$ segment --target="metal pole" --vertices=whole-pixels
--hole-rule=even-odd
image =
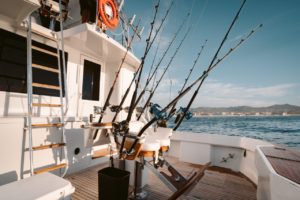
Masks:
[[[34,169],[33,162],[33,153],[32,132],[32,128],[31,124],[32,124],[31,120],[32,114],[32,50],[31,31],[31,15],[29,15],[28,21],[27,40],[27,90],[28,104],[28,108],[27,123],[29,134],[29,147],[30,167],[30,173],[32,177],[34,173],[33,170]]]
[[[59,0],[59,4],[60,14],[61,15],[60,20],[60,29],[61,39],[60,37],[61,44],[63,67],[63,72],[64,84],[64,88],[66,103],[66,107],[65,114],[67,113],[69,105],[68,97],[67,80],[66,64],[65,59],[64,41],[63,27],[62,16],[62,11],[61,0]],[[59,61],[60,63],[60,60]]]
[[[95,22],[96,26],[95,27],[96,32],[98,28],[98,14],[99,16],[98,11],[98,0],[96,0],[96,14],[95,19],[96,17]],[[100,28],[100,27],[99,26],[99,28]]]
[[[62,9],[61,0],[59,0],[60,18],[60,29],[61,37],[60,39],[62,51],[63,70],[64,86],[65,95],[66,103],[66,109],[64,114],[63,100],[62,81],[61,72],[60,53],[59,44],[59,40],[57,43],[58,64],[59,72],[59,78],[60,92],[61,112],[61,122],[63,126],[61,127],[62,131],[62,139],[63,143],[66,143],[65,132],[65,124],[64,117],[67,112],[68,108],[68,99],[67,86],[67,82],[66,75],[67,75],[66,71],[65,60],[64,41],[62,15]],[[64,146],[63,149],[64,154],[66,163],[67,164],[64,172],[62,176],[63,176],[67,173],[68,167],[68,160],[66,146]],[[62,162],[62,154],[61,157],[60,161]]]

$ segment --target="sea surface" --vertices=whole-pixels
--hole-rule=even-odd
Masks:
[[[217,134],[233,136],[240,136],[263,140],[276,144],[280,144],[298,149],[300,149],[300,116],[204,116],[202,117],[194,117],[189,120],[184,120],[181,125],[177,130],[182,131],[195,132],[200,134],[203,133]],[[171,127],[174,125],[171,121],[170,125]]]

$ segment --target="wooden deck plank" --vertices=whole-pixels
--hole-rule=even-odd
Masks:
[[[276,172],[280,175],[296,183],[300,184],[300,152],[295,150],[273,147],[262,147],[261,149]]]
[[[266,156],[277,158],[289,160],[296,161],[300,162],[300,152],[295,150],[282,148],[276,147],[262,147],[261,149]]]
[[[222,172],[215,170],[210,170],[208,169],[203,177],[192,191],[183,199],[221,200],[227,199],[234,200],[256,200],[256,189],[251,182],[244,177],[238,174]],[[72,199],[76,200],[89,199],[98,200],[98,171],[103,168],[108,166],[108,164],[103,165],[97,166],[74,174],[66,177],[73,185],[76,189],[74,194],[72,195]],[[147,179],[148,183],[144,189],[149,193],[149,200],[154,200],[167,199],[174,193],[155,176],[150,172]],[[192,171],[195,170],[195,166],[187,163],[180,162],[176,159],[172,158],[168,158],[168,161],[172,164],[186,177],[191,174]]]
[[[277,158],[267,157],[272,166],[278,174],[282,175],[283,176],[296,183],[300,184],[300,162],[288,160],[279,159]]]
[[[75,192],[72,196],[72,199],[77,200],[89,199],[94,200],[98,199],[98,171],[108,166],[108,164],[103,164],[105,165],[100,165],[74,174],[72,175],[67,176],[66,179],[70,181],[75,188]]]

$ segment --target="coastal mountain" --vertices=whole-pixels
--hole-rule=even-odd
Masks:
[[[292,114],[300,114],[300,106],[298,106],[287,104],[283,104],[281,105],[274,105],[266,107],[256,107],[246,106],[226,107],[199,107],[191,109],[192,112],[196,114],[203,115],[227,115],[242,114],[257,115],[261,114],[263,115]]]

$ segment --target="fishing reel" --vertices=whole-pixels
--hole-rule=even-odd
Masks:
[[[127,107],[123,108],[118,105],[113,105],[109,107],[111,111],[112,112],[116,112],[117,113],[123,110],[126,112],[130,111],[129,110],[129,107]]]
[[[153,116],[154,115],[155,118],[159,120],[166,120],[168,116],[166,112],[161,110],[161,106],[157,104],[153,104],[151,105],[150,106],[150,112]]]
[[[188,120],[192,118],[193,117],[193,113],[187,110],[187,108],[180,107],[177,112],[176,114],[177,114],[175,121],[175,123],[176,123],[183,117]]]
[[[157,126],[160,127],[167,127],[168,116],[166,112],[161,110],[161,106],[160,106],[157,104],[150,104],[150,113],[155,116],[153,117],[157,119]]]
[[[129,132],[128,131],[129,127],[129,123],[125,120],[124,121],[118,122],[114,122],[113,125],[113,132],[114,134],[118,134],[121,135],[121,133]]]
[[[111,112],[120,112],[122,109],[123,108],[117,105],[113,105],[111,106],[110,107]]]

